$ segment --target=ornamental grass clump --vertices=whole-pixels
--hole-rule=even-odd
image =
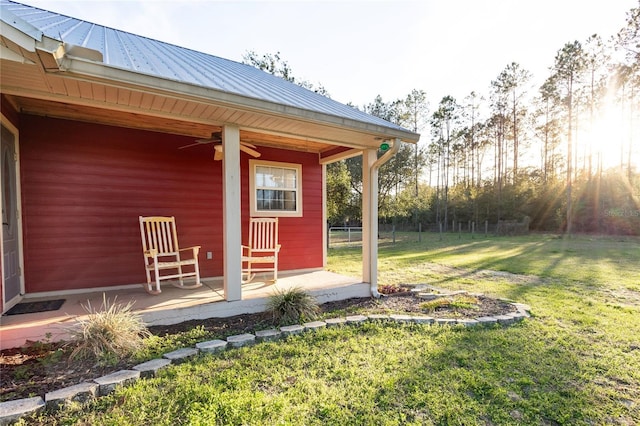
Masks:
[[[79,358],[93,358],[102,363],[115,363],[119,360],[133,353],[143,346],[143,339],[151,335],[141,317],[132,311],[133,301],[126,304],[116,303],[116,299],[111,303],[103,294],[103,304],[98,310],[92,307],[90,302],[82,306],[88,315],[77,320],[76,326],[68,329],[75,347],[70,355],[70,359]]]
[[[305,291],[295,287],[293,288],[277,291],[269,297],[268,304],[268,310],[273,313],[274,320],[280,323],[288,324],[315,319],[319,311],[319,307],[315,298]]]
[[[463,309],[474,310],[479,310],[479,301],[477,297],[466,295],[455,295],[457,296],[439,298],[429,301],[421,303],[420,307],[424,312],[429,313],[435,312],[440,308],[444,308],[453,309],[454,311]]]

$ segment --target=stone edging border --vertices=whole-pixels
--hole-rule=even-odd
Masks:
[[[464,319],[435,318],[427,316],[415,316],[400,314],[383,315],[379,314],[346,316],[311,322],[300,325],[283,326],[278,329],[259,330],[252,334],[248,333],[230,336],[223,340],[218,339],[197,343],[194,348],[183,348],[164,354],[162,358],[154,359],[135,366],[130,370],[122,370],[82,383],[47,393],[43,396],[0,402],[0,425],[8,425],[24,416],[48,409],[55,410],[72,401],[84,403],[94,398],[108,395],[118,387],[127,385],[141,379],[154,377],[158,371],[170,365],[185,362],[201,353],[215,353],[231,348],[237,348],[260,342],[276,340],[280,338],[328,327],[333,327],[345,324],[358,324],[367,321],[393,321],[399,323],[407,323],[453,325],[457,324],[467,327],[496,324],[509,325],[530,317],[530,307],[524,304],[508,302],[518,311],[504,315]]]

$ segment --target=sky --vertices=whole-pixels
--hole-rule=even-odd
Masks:
[[[640,0],[448,0],[384,1],[377,0],[309,1],[126,0],[17,0],[23,3],[240,62],[248,51],[264,54],[277,52],[288,63],[296,78],[324,86],[334,100],[359,106],[373,102],[378,94],[386,102],[404,98],[414,89],[425,91],[432,110],[444,96],[449,95],[461,100],[472,91],[486,95],[491,82],[509,63],[516,62],[533,74],[534,84],[543,82],[557,52],[566,42],[583,41],[596,32],[607,40],[625,25],[626,14],[631,8],[640,7]]]

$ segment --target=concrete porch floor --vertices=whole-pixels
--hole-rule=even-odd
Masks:
[[[276,284],[258,277],[253,282],[242,285],[242,300],[229,302],[224,300],[222,279],[202,279],[203,287],[191,290],[180,289],[168,284],[163,284],[161,294],[153,296],[146,293],[142,286],[135,286],[117,290],[69,294],[39,298],[26,296],[21,302],[62,299],[66,300],[59,310],[29,314],[12,315],[0,317],[0,349],[5,349],[22,346],[31,341],[50,341],[63,340],[68,337],[65,329],[73,325],[77,319],[87,315],[83,305],[87,307],[88,301],[93,309],[100,309],[103,305],[104,296],[111,302],[126,304],[133,302],[132,310],[139,313],[148,325],[169,325],[191,320],[231,316],[265,311],[269,295],[275,291],[296,287],[302,288],[314,296],[319,304],[356,297],[370,297],[369,285],[356,278],[341,275],[326,271],[311,271],[313,272],[281,273]]]

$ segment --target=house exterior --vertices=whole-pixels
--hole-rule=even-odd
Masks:
[[[200,245],[200,269],[203,277],[223,277],[225,300],[241,300],[240,247],[246,236],[250,216],[275,216],[280,218],[280,271],[322,270],[326,259],[325,164],[351,156],[363,155],[364,207],[363,281],[370,283],[374,294],[377,277],[377,218],[377,170],[403,142],[416,143],[419,135],[246,65],[10,1],[0,0],[0,115],[2,135],[2,279],[0,309],[4,312],[27,295],[116,288],[145,283],[138,217],[152,215],[175,216],[181,246]],[[221,161],[214,159],[213,143],[195,142],[216,135],[223,148]],[[289,184],[282,186],[264,184],[263,176],[287,176]],[[378,148],[383,141],[391,141],[392,149],[378,159]],[[253,144],[261,157],[256,158],[241,149],[244,144]]]

